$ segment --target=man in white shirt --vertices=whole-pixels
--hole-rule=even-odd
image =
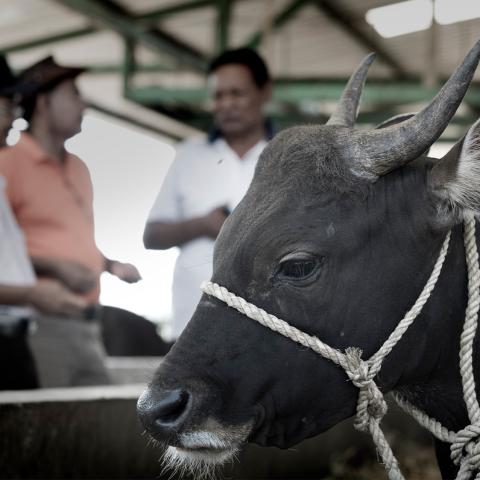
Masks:
[[[225,52],[211,62],[209,69],[208,84],[212,99],[215,131],[207,138],[189,140],[178,146],[176,158],[170,169],[153,206],[145,229],[144,240],[145,247],[151,249],[167,249],[174,246],[180,247],[180,254],[176,262],[173,285],[173,338],[177,338],[188,322],[200,297],[200,283],[211,277],[214,242],[227,215],[239,203],[249,186],[259,156],[271,136],[271,131],[264,115],[264,108],[271,95],[271,81],[267,67],[259,55],[251,49],[244,48]]]

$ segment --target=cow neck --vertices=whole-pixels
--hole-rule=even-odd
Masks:
[[[316,337],[309,335],[275,316],[268,313],[229,291],[224,287],[212,282],[203,282],[201,288],[203,292],[220,300],[241,313],[280,334],[296,342],[309,348],[343,368],[351,381],[359,390],[359,394],[354,426],[359,430],[370,433],[379,453],[390,480],[404,480],[396,459],[380,427],[380,422],[387,411],[387,405],[383,394],[375,383],[374,378],[380,371],[383,361],[398,342],[422,310],[437,282],[448,250],[451,233],[449,232],[444,241],[432,272],[419,297],[379,350],[366,360],[361,359],[362,349],[351,347],[342,352],[329,346]],[[460,369],[464,401],[467,408],[470,424],[457,432],[448,430],[437,421],[418,409],[394,392],[393,397],[401,407],[440,440],[451,444],[451,458],[459,468],[456,480],[469,480],[474,473],[476,480],[480,480],[480,408],[476,394],[473,366],[473,344],[478,322],[478,313],[480,302],[480,271],[478,254],[475,236],[475,220],[472,215],[464,220],[464,240],[468,277],[468,300],[463,328],[460,340]]]

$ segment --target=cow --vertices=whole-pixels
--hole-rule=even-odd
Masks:
[[[462,219],[480,210],[480,123],[476,122],[444,158],[437,160],[424,155],[448,125],[466,93],[480,58],[479,41],[428,106],[411,118],[386,123],[383,128],[366,131],[354,127],[361,89],[372,57],[368,57],[352,77],[327,125],[298,126],[282,131],[268,144],[260,159],[248,193],[223,225],[215,247],[212,281],[341,352],[356,346],[367,359],[379,349],[417,298],[428,279],[449,230],[450,244],[437,283],[418,317],[384,361],[375,381],[381,393],[395,392],[453,432],[469,424],[458,367],[458,348],[467,301],[467,279]],[[194,469],[227,462],[247,442],[287,448],[327,430],[355,413],[359,392],[341,368],[307,348],[265,328],[213,296],[204,293],[186,329],[159,367],[137,404],[139,416],[151,436],[168,447],[167,456],[172,465]],[[436,451],[443,479],[454,478],[458,468],[450,459],[449,445],[437,440]],[[478,354],[474,357],[475,372],[479,374]],[[478,335],[473,348],[478,351]]]

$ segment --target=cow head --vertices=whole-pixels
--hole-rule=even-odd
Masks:
[[[335,348],[359,347],[368,359],[382,344],[417,297],[429,275],[447,231],[461,220],[462,211],[480,208],[480,175],[475,149],[480,130],[477,123],[444,160],[435,161],[421,156],[441,134],[461,102],[478,62],[480,47],[478,43],[431,103],[423,111],[405,121],[367,132],[354,128],[359,96],[371,57],[367,57],[346,88],[337,111],[326,125],[296,127],[279,133],[264,150],[246,196],[225,223],[215,246],[213,281]],[[339,367],[278,334],[272,332],[215,299],[204,294],[188,326],[162,364],[137,405],[141,418],[151,435],[169,446],[168,456],[179,465],[207,465],[225,462],[246,441],[286,448],[321,432],[355,413],[358,392]],[[450,354],[446,343],[456,327],[430,328],[429,315],[441,317],[437,301],[433,298],[425,312],[388,357],[376,382],[384,392],[427,378],[438,365],[439,356]],[[429,340],[445,348],[433,357],[428,348]]]

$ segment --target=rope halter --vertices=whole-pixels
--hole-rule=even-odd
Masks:
[[[310,349],[341,367],[351,381],[359,390],[354,427],[361,431],[370,433],[379,453],[390,480],[404,480],[395,457],[380,427],[380,423],[387,411],[387,405],[383,394],[374,380],[381,368],[384,360],[420,313],[431,294],[439,277],[448,249],[451,233],[446,236],[431,274],[421,293],[414,304],[377,352],[366,360],[362,360],[362,349],[351,347],[342,352],[329,346],[316,337],[309,335],[275,316],[270,314],[215,283],[203,282],[200,288],[204,293],[214,297],[266,327]],[[476,396],[472,362],[473,342],[476,332],[478,312],[480,304],[480,271],[475,236],[475,219],[471,216],[464,221],[464,239],[468,273],[468,302],[463,330],[460,343],[460,369],[465,402],[471,424],[458,432],[450,431],[394,393],[394,398],[401,407],[440,440],[451,443],[451,458],[459,468],[456,480],[469,480],[472,473],[476,472],[476,480],[480,480],[480,409]]]

